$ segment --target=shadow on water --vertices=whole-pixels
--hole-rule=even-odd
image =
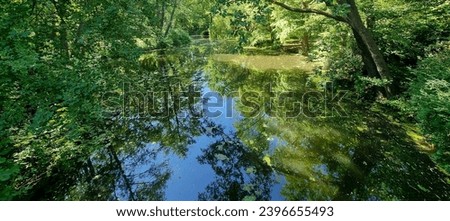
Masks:
[[[262,161],[262,157],[255,152],[248,150],[237,138],[231,122],[223,116],[211,117],[213,113],[207,111],[208,101],[217,95],[209,90],[204,79],[202,67],[206,64],[208,51],[198,47],[198,51],[186,50],[174,52],[160,51],[142,56],[140,60],[143,69],[128,71],[125,75],[115,76],[115,81],[109,84],[110,90],[103,95],[101,102],[105,111],[104,147],[94,151],[83,167],[76,182],[66,194],[65,199],[72,200],[251,200],[271,200],[270,194],[274,181],[271,168]],[[224,111],[225,107],[217,107]]]
[[[430,159],[428,155],[419,151],[420,146],[405,126],[380,111],[372,110],[357,105],[343,95],[335,99],[332,91],[321,92],[316,90],[317,86],[308,79],[308,74],[300,70],[282,71],[278,70],[268,71],[248,70],[234,64],[212,61],[209,65],[210,87],[224,94],[234,94],[237,90],[240,96],[237,107],[245,117],[235,125],[240,139],[249,147],[259,152],[264,152],[270,156],[270,165],[276,172],[286,177],[286,183],[282,189],[282,195],[288,200],[450,200],[450,192],[449,177],[442,173]],[[270,143],[276,143],[276,147],[270,151]]]
[[[281,70],[267,69],[260,71],[221,61],[209,57],[210,48],[194,47],[190,50],[152,52],[141,57],[139,67],[130,68],[121,73],[112,73],[100,102],[105,116],[98,124],[98,142],[82,162],[77,174],[71,175],[71,182],[66,182],[63,195],[55,198],[70,200],[308,200],[450,200],[449,177],[439,171],[428,155],[419,151],[417,143],[403,125],[379,111],[362,108],[347,99],[344,94],[329,91],[321,92],[302,68]],[[67,179],[54,179],[56,184]],[[52,198],[47,195],[40,198]]]

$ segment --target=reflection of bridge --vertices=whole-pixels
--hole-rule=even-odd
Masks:
[[[305,47],[302,41],[303,40],[296,40],[292,39],[294,40],[289,40],[285,43],[282,46],[282,51],[290,53],[298,53],[303,52],[304,47]]]
[[[247,54],[260,54],[273,55],[277,55],[285,53],[292,54],[298,54],[303,52],[303,44],[301,40],[292,39],[286,42],[287,43],[282,44],[280,50],[275,50],[269,49],[265,47],[261,47],[249,46],[243,47],[244,52]],[[216,53],[230,53],[229,49],[231,49],[226,46],[237,45],[237,39],[215,39],[213,40],[208,37],[210,36],[200,35],[190,35],[192,41],[191,44],[200,46],[211,46],[216,47],[215,49]],[[153,49],[149,51],[167,51],[171,49],[163,48],[165,49]],[[180,47],[176,48],[177,50],[182,49],[187,49],[191,48],[187,45],[184,47]],[[219,49],[222,48],[223,50]]]
[[[189,36],[191,37],[193,43],[196,44],[210,44],[212,42],[210,38],[208,37],[210,36],[200,35],[193,35]]]

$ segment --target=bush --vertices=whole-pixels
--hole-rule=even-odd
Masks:
[[[438,163],[442,167],[450,173],[450,47],[449,43],[438,52],[421,61],[417,69],[412,71],[417,77],[413,82],[410,89],[411,99],[411,104],[415,111],[417,119],[424,132],[428,134],[430,138],[437,148],[434,158]]]
[[[169,37],[171,39],[172,43],[173,46],[177,47],[187,45],[191,43],[191,39],[189,35],[186,31],[179,29],[175,29],[170,32]]]

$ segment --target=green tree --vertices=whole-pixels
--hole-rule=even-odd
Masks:
[[[70,0],[56,1],[31,1],[2,1],[0,8],[0,69],[0,91],[0,199],[64,199],[67,192],[80,178],[78,172],[89,165],[89,157],[95,152],[105,147],[114,137],[107,133],[109,127],[116,122],[111,122],[111,106],[103,106],[105,91],[121,91],[121,82],[127,82],[134,74],[144,72],[138,59],[145,49],[157,47],[157,34],[166,34],[172,38],[179,40],[179,36],[171,33],[179,0],[167,2],[168,15],[164,16],[164,27],[160,27],[151,20],[152,14],[147,11],[157,1],[111,1],[107,0],[83,1]],[[180,140],[179,153],[183,151],[182,143],[190,143],[188,134],[179,134]],[[163,75],[174,72],[170,68],[170,61],[160,67],[166,70]],[[109,154],[116,153],[120,159],[122,148],[112,148]],[[172,145],[174,141],[167,137],[166,146]],[[176,127],[166,133],[175,136]],[[172,125],[168,119],[165,125]],[[118,166],[104,166],[106,167],[121,168]],[[53,187],[47,188],[50,183]]]
[[[413,70],[417,77],[412,84],[409,92],[411,96],[410,103],[412,108],[415,113],[419,124],[425,133],[430,135],[430,139],[436,146],[437,150],[434,157],[441,167],[450,173],[450,112],[450,107],[449,103],[450,95],[450,50],[449,43],[444,43],[437,47],[438,52],[433,53],[419,63],[418,69]]]
[[[246,0],[241,2],[252,4],[264,8],[269,4],[273,4],[291,12],[315,14],[323,16],[348,25],[351,29],[361,53],[362,58],[369,76],[378,76],[386,82],[390,82],[392,78],[389,68],[371,32],[364,23],[355,1],[354,0],[332,1],[290,1],[286,2],[276,1],[259,1],[261,0],[249,1]],[[391,88],[387,84],[385,87],[385,95],[390,96],[391,94]],[[218,2],[223,4],[228,5],[231,3],[220,1]],[[300,5],[300,7],[295,7],[291,5]],[[264,9],[260,11],[264,13]]]

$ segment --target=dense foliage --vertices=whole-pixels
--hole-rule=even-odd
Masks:
[[[381,1],[375,0],[362,0],[356,1],[364,25],[372,35],[390,69],[391,78],[381,78],[370,71],[370,63],[364,55],[368,53],[360,44],[360,39],[354,34],[355,28],[339,20],[350,12],[351,1],[294,1],[270,1],[242,0],[222,3],[228,13],[224,13],[229,20],[228,25],[223,26],[223,18],[216,20],[221,22],[216,24],[237,36],[244,45],[257,46],[261,39],[271,42],[270,46],[279,45],[289,48],[292,42],[298,42],[296,50],[314,60],[323,61],[323,68],[316,73],[315,79],[322,82],[333,81],[337,88],[354,91],[357,98],[370,102],[378,101],[398,111],[409,121],[413,118],[428,136],[431,143],[435,144],[436,152],[433,156],[438,161],[440,166],[449,172],[448,143],[450,139],[448,132],[449,111],[448,106],[448,86],[450,73],[448,67],[448,57],[450,34],[450,2],[442,0],[428,1],[426,5],[422,1],[406,0]],[[391,95],[387,101],[385,96],[380,97],[380,89],[387,85],[391,88]],[[242,35],[235,30],[249,30]],[[222,30],[217,33],[227,33]],[[260,29],[261,24],[266,28]]]
[[[436,52],[421,61],[418,67],[413,72],[417,77],[412,83],[410,90],[411,98],[411,106],[415,114],[419,124],[423,129],[424,132],[430,136],[430,140],[436,145],[437,151],[434,157],[445,170],[450,172],[450,97],[450,49],[449,44],[443,45],[442,51]]]
[[[188,34],[174,25],[175,21],[174,15],[179,1],[137,1],[131,3],[127,1],[59,1],[2,1],[0,8],[0,33],[1,38],[0,47],[1,90],[0,97],[0,199],[60,199],[78,178],[75,176],[86,163],[91,154],[111,142],[113,136],[104,131],[108,124],[104,117],[104,111],[101,105],[102,97],[106,91],[117,89],[116,82],[121,78],[127,79],[127,75],[140,70],[138,59],[145,49],[164,47],[179,46],[190,42]],[[54,187],[50,189],[46,187],[50,182]],[[154,17],[155,13],[161,16]]]
[[[330,80],[340,89],[353,91],[352,96],[369,105],[386,107],[386,111],[399,112],[396,116],[409,123],[416,123],[436,149],[431,157],[439,166],[450,173],[450,7],[450,2],[446,0],[421,1],[417,0],[350,0],[342,1],[320,0],[240,0],[236,1],[166,0],[119,1],[105,0],[1,0],[0,9],[0,200],[25,199],[67,199],[65,194],[70,191],[79,194],[72,199],[89,199],[88,194],[98,192],[97,199],[123,199],[112,194],[115,188],[112,176],[120,176],[122,189],[129,189],[131,193],[125,194],[129,199],[157,200],[163,199],[162,188],[170,175],[167,171],[148,170],[154,174],[159,173],[164,179],[134,188],[129,185],[130,177],[123,174],[122,166],[118,165],[118,157],[131,155],[143,141],[153,142],[158,138],[166,146],[175,147],[173,151],[182,156],[188,143],[192,143],[191,137],[201,131],[197,121],[189,119],[180,123],[174,112],[170,119],[158,123],[167,129],[157,128],[137,139],[121,137],[126,129],[116,122],[115,112],[104,107],[105,92],[125,93],[119,82],[135,80],[132,76],[150,75],[149,81],[140,85],[159,85],[161,91],[171,88],[169,80],[186,83],[193,80],[195,71],[184,62],[192,55],[187,54],[161,59],[161,50],[184,47],[192,43],[194,36],[232,44],[223,51],[280,54],[301,54],[311,60],[321,64],[310,77],[317,87]],[[99,176],[92,171],[102,171],[113,167],[116,173]],[[95,189],[97,183],[108,183],[108,190]],[[140,198],[133,196],[132,191],[147,193],[147,197]],[[116,124],[119,136],[110,130]],[[74,187],[76,183],[84,179],[85,184]],[[232,85],[238,86],[242,79],[237,79]],[[155,72],[165,76],[154,77]],[[211,161],[206,154],[204,162]],[[185,68],[177,72],[174,67]],[[171,126],[176,120],[178,127]]]

